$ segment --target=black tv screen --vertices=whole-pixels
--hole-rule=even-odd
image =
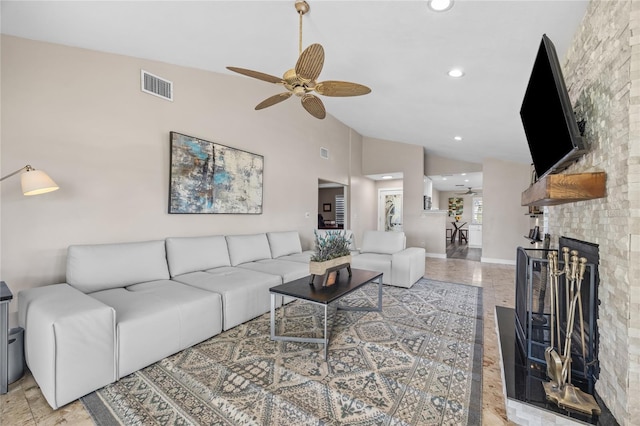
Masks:
[[[584,154],[585,149],[567,91],[560,65],[554,45],[547,36],[543,35],[523,101],[520,113],[536,174],[540,178],[548,174],[560,172],[574,161]]]

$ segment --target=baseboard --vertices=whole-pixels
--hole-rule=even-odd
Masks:
[[[425,255],[425,257],[434,258],[446,259],[447,258],[446,254],[438,253],[432,253],[426,252]]]
[[[491,258],[481,257],[481,262],[484,263],[493,263],[497,264],[516,265],[516,261],[514,260],[500,259]]]

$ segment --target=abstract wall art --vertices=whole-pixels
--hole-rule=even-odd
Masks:
[[[460,197],[452,197],[448,199],[448,216],[459,216],[463,214],[463,211],[464,199]]]
[[[170,136],[171,148],[169,213],[188,214],[262,214],[264,157],[259,155],[171,131]]]

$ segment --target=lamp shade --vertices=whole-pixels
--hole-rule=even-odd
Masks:
[[[44,172],[40,170],[35,170],[31,169],[21,174],[21,183],[23,194],[27,196],[42,194],[59,189],[59,186]]]

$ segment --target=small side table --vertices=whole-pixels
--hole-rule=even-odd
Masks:
[[[6,283],[4,281],[0,281],[0,394],[6,394],[8,391],[8,345],[9,323],[9,304],[13,298],[13,295]]]

